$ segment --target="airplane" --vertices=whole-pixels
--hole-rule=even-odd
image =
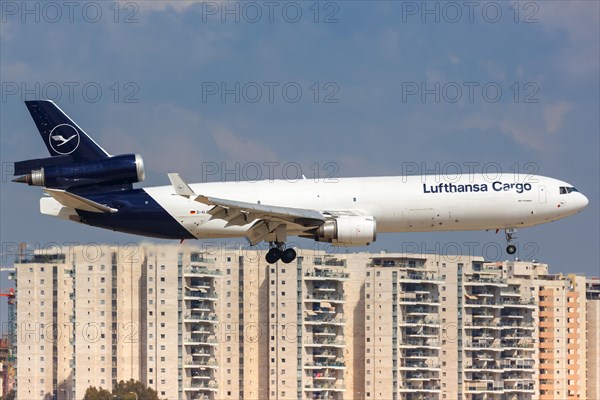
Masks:
[[[51,100],[24,101],[52,157],[15,162],[14,181],[42,187],[46,195],[40,199],[40,213],[93,226],[137,235],[167,239],[246,238],[252,246],[264,241],[270,244],[265,260],[271,264],[278,262],[291,263],[296,257],[295,249],[285,246],[288,236],[304,237],[341,246],[362,246],[375,242],[378,233],[399,232],[485,230],[504,230],[509,255],[517,252],[513,240],[517,228],[529,227],[557,220],[578,213],[588,205],[588,199],[569,183],[548,177],[533,175],[503,174],[491,180],[484,174],[465,174],[452,179],[438,175],[340,178],[335,183],[312,179],[247,182],[219,182],[187,184],[178,173],[168,173],[171,185],[156,187],[134,188],[133,184],[145,180],[143,159],[139,154],[110,155],[89,136]]]

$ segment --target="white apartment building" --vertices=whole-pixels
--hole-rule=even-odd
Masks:
[[[266,265],[259,251],[239,249],[204,252],[189,245],[134,245],[121,247],[90,245],[26,256],[16,264],[17,302],[17,349],[16,382],[18,399],[82,399],[88,386],[111,388],[117,381],[135,379],[156,390],[161,398],[182,400],[221,399],[442,399],[501,400],[598,398],[599,358],[600,282],[575,275],[548,274],[547,265],[533,262],[489,262],[477,257],[428,254],[378,253],[332,254],[303,249],[293,264]]]

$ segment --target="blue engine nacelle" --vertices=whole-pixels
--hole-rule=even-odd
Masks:
[[[55,165],[45,165],[13,180],[17,182],[26,183],[31,186],[41,186],[50,188],[65,189],[80,187],[100,185],[115,185],[130,184],[143,181],[145,177],[143,158],[137,154],[114,156],[98,160],[61,163],[56,165],[52,159],[28,160],[29,165],[36,161],[38,165],[44,165],[46,160]]]

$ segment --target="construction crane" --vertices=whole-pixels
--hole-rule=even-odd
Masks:
[[[7,292],[0,292],[0,297],[6,297],[8,304],[8,350],[8,360],[10,363],[14,362],[14,355],[12,351],[16,342],[16,300],[15,292],[14,288],[10,288]]]
[[[3,297],[7,297],[8,304],[14,304],[15,294],[14,288],[10,288],[8,292],[6,293],[4,293],[0,292],[0,296]]]

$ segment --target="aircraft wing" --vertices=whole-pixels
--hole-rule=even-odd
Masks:
[[[208,212],[212,219],[221,219],[227,221],[227,225],[244,225],[253,221],[257,221],[249,231],[248,238],[253,245],[259,242],[279,225],[283,223],[290,223],[309,228],[318,227],[326,221],[327,217],[321,213],[315,210],[259,204],[226,199],[219,198],[196,194],[183,180],[176,172],[168,175],[176,194],[180,195],[210,206],[215,206]]]
[[[45,192],[51,196],[61,204],[64,206],[86,211],[97,213],[116,213],[118,210],[82,197],[70,192],[60,189],[54,189],[46,188]]]

